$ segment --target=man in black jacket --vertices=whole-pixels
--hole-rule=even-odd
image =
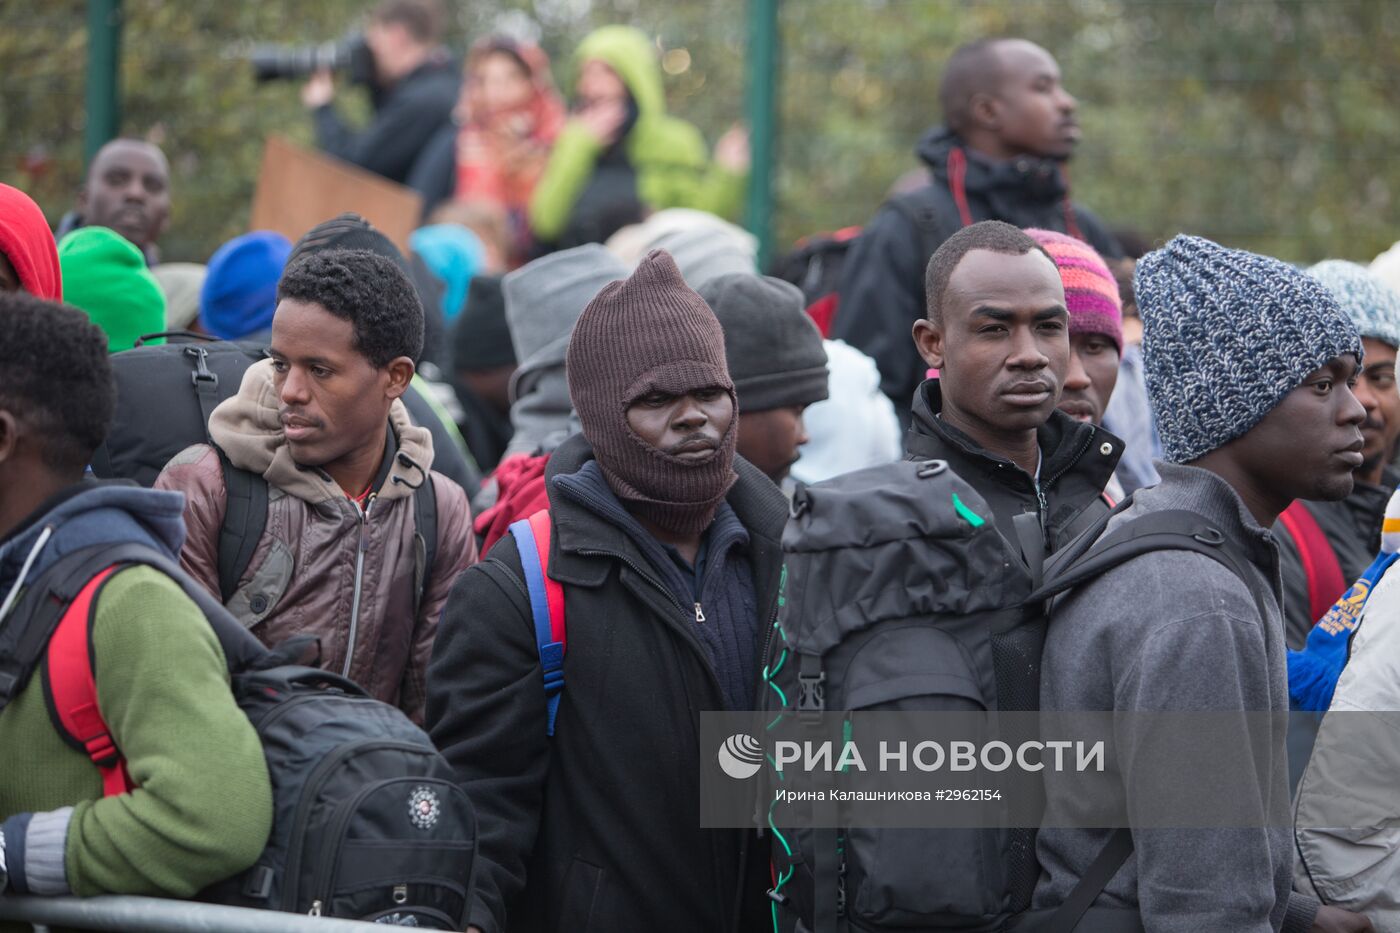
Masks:
[[[1099,426],[1080,422],[1057,410],[1071,354],[1064,288],[1054,261],[1035,240],[1007,224],[989,220],[959,230],[935,252],[927,273],[928,316],[914,324],[914,342],[926,365],[940,371],[940,378],[926,380],[917,392],[906,448],[910,458],[944,460],[986,499],[1000,532],[1032,566],[1101,516],[1109,507],[1101,495],[1122,453],[1123,443]]]
[[[884,390],[907,425],[911,397],[924,372],[907,338],[910,325],[925,313],[924,270],[933,252],[953,231],[981,220],[1001,220],[1022,228],[1034,227],[1067,233],[1088,241],[1107,259],[1123,255],[1115,239],[1095,216],[1071,203],[1064,167],[1080,138],[1075,98],[1061,85],[1059,67],[1047,50],[1021,39],[990,39],[967,44],[954,52],[942,76],[939,96],[945,125],[929,130],[915,151],[932,173],[932,184],[888,201],[857,238],[843,266],[832,336],[850,343],[877,361]]]
[[[368,127],[358,132],[347,126],[333,107],[335,89],[330,70],[317,71],[302,89],[302,102],[313,114],[318,145],[325,151],[390,180],[404,184],[425,144],[449,121],[457,99],[460,80],[458,67],[439,44],[447,15],[440,0],[383,0],[371,15],[364,39],[374,63],[370,92],[375,115]]]
[[[552,526],[546,573],[562,585],[567,638],[565,680],[552,735],[520,549],[511,535],[460,577],[443,615],[429,676],[429,724],[434,741],[452,763],[478,811],[480,868],[469,923],[484,933],[530,930],[660,930],[708,933],[757,929],[763,918],[766,853],[751,832],[699,829],[699,711],[751,709],[756,700],[761,641],[776,619],[787,501],[766,477],[736,455],[737,407],[719,323],[664,251],[654,251],[628,280],[607,285],[578,318],[567,355],[569,387],[583,430],[554,451],[546,474]]]

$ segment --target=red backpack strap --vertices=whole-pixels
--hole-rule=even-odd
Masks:
[[[547,574],[547,566],[551,543],[551,521],[548,509],[541,509],[530,516],[528,520],[538,545],[545,571],[543,583],[548,605],[550,627],[553,640],[562,646],[566,646],[566,628],[564,614],[564,595],[562,585]]]
[[[806,308],[806,312],[815,324],[824,339],[829,339],[839,301],[839,296],[835,291],[815,300]]]
[[[114,565],[100,572],[85,585],[65,610],[48,642],[43,669],[43,682],[51,716],[61,736],[68,744],[86,753],[102,774],[104,796],[113,796],[129,792],[136,788],[99,709],[92,654],[91,635],[96,599],[102,587],[118,568]]]
[[[1307,577],[1310,617],[1314,623],[1323,617],[1348,587],[1335,552],[1315,518],[1302,502],[1296,500],[1278,517],[1296,546]]]
[[[562,585],[547,575],[552,530],[549,512],[543,509],[509,525],[509,532],[515,540],[525,580],[543,676],[547,708],[546,734],[553,737],[558,708],[564,686],[565,627],[564,612],[564,597]]]

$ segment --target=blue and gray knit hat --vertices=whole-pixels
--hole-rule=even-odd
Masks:
[[[1393,347],[1400,348],[1400,293],[1361,265],[1346,260],[1326,260],[1308,268],[1308,274],[1320,281],[1350,318],[1362,337],[1376,339]]]
[[[1311,372],[1340,354],[1361,354],[1360,338],[1354,325],[1318,280],[1278,260],[1228,248],[1202,238],[1178,235],[1165,248],[1146,254],[1136,266],[1135,291],[1144,327],[1143,350],[1147,387],[1167,461],[1188,463],[1248,432]]]

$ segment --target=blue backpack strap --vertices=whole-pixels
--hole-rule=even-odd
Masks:
[[[547,708],[547,735],[554,736],[556,717],[564,685],[563,663],[565,648],[562,589],[559,584],[548,579],[545,572],[549,543],[549,520],[547,512],[542,511],[534,516],[514,522],[508,527],[517,545],[527,589],[543,676]]]

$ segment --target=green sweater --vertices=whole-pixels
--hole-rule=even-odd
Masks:
[[[696,126],[667,114],[660,70],[652,42],[641,32],[630,27],[608,25],[589,35],[580,45],[574,59],[579,63],[600,59],[619,74],[637,104],[639,115],[625,142],[626,154],[636,174],[638,198],[653,210],[682,207],[708,211],[735,221],[746,191],[747,175],[730,172],[710,161],[705,141]],[[535,235],[544,242],[556,240],[566,229],[577,200],[587,186],[604,148],[579,124],[570,121],[556,139],[545,171],[533,192],[529,208],[530,225]]]
[[[81,896],[115,893],[185,897],[252,864],[264,848],[272,823],[271,789],[261,746],[250,723],[234,703],[223,653],[206,619],[174,581],[150,567],[131,567],[112,575],[98,598],[92,638],[98,705],[138,789],[128,794],[103,798],[100,773],[85,755],[64,743],[52,726],[38,673],[0,716],[0,818],[34,812],[26,838],[26,878],[42,860],[57,868],[60,844],[67,889]],[[44,815],[72,806],[62,839],[36,839],[35,824],[63,825]]]

